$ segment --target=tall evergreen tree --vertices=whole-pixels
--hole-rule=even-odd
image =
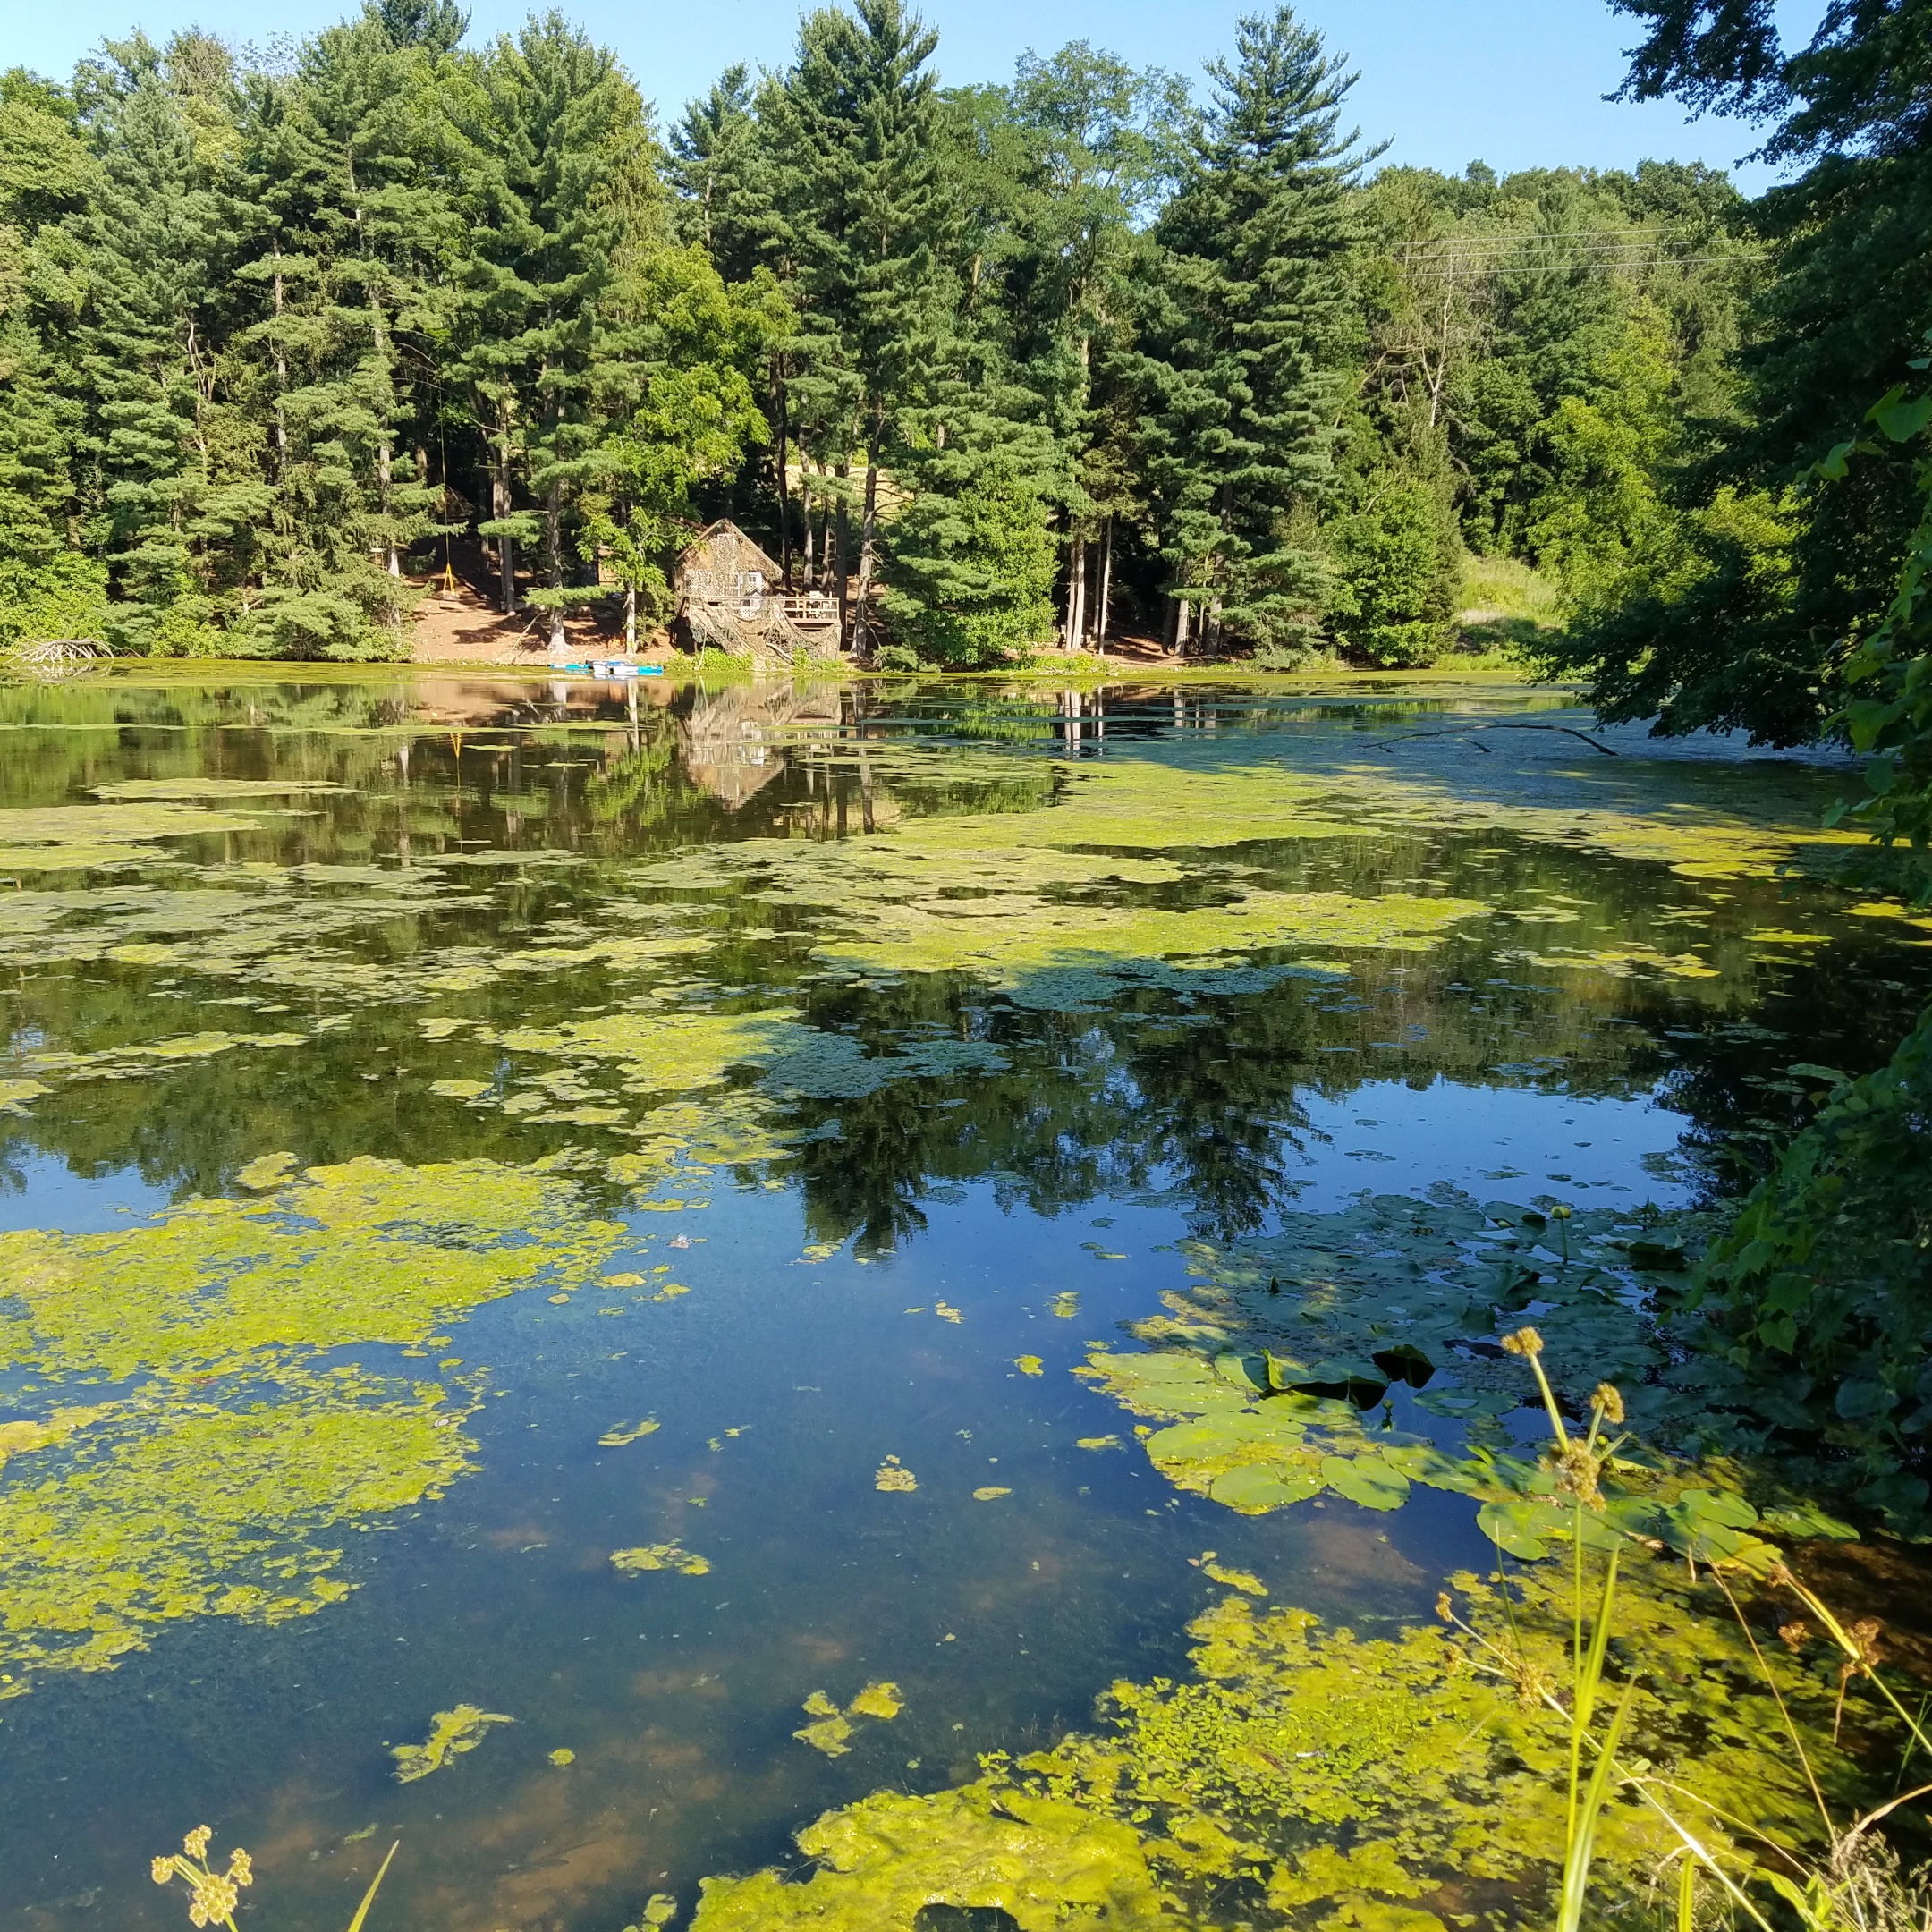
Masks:
[[[900,411],[919,399],[932,373],[945,285],[943,258],[953,208],[938,165],[936,81],[927,67],[937,38],[894,0],[856,0],[856,15],[826,8],[803,21],[796,63],[771,100],[772,138],[790,158],[785,211],[796,258],[803,329],[813,362],[851,403],[853,437],[863,465],[858,580],[852,623],[854,648],[865,655],[872,642],[871,596],[877,564],[879,470]],[[827,425],[837,425],[838,413],[820,403]]]
[[[562,647],[564,609],[597,595],[594,587],[566,583],[575,551],[569,530],[580,493],[594,485],[612,422],[636,401],[634,383],[603,310],[627,228],[662,216],[650,131],[641,101],[612,57],[553,13],[493,47],[483,67],[477,115],[470,130],[476,157],[469,199],[472,227],[462,276],[456,372],[490,450],[494,513],[479,529],[497,542],[504,609],[516,611],[515,547],[539,544],[545,581],[530,600],[548,612],[551,646]]]
[[[71,97],[16,70],[0,78],[0,644],[96,634],[105,616],[106,573],[92,553],[90,521],[82,511],[78,465],[85,411],[64,350],[80,319],[85,292],[85,257],[67,225],[87,209],[96,188],[95,168],[79,133]]]
[[[80,223],[89,266],[88,307],[78,333],[92,418],[89,428],[115,606],[109,635],[122,644],[154,650],[213,650],[220,645],[213,623],[225,595],[249,578],[248,536],[269,505],[257,453],[258,429],[242,405],[219,310],[233,273],[235,243],[224,200],[238,144],[222,65],[195,41],[172,43],[165,55],[140,35],[82,65],[76,84],[84,124],[101,163],[101,191]]]
[[[1270,17],[1241,20],[1237,64],[1210,66],[1216,97],[1203,116],[1177,192],[1156,226],[1164,258],[1146,317],[1146,466],[1161,516],[1161,547],[1184,607],[1201,611],[1210,630],[1258,641],[1307,635],[1318,621],[1322,597],[1320,555],[1295,516],[1319,504],[1330,487],[1335,428],[1357,332],[1343,263],[1352,236],[1346,193],[1360,165],[1353,133],[1341,132],[1340,106],[1353,79],[1284,4]]]
[[[280,655],[352,657],[391,650],[408,601],[401,581],[402,556],[432,526],[435,496],[423,474],[422,436],[408,441],[421,404],[405,374],[404,350],[425,345],[444,317],[439,266],[454,242],[453,203],[435,166],[434,58],[419,43],[399,46],[373,4],[360,21],[318,36],[289,81],[253,80],[235,207],[250,250],[236,278],[255,293],[256,315],[237,333],[238,351],[250,363],[258,410],[269,418],[266,470],[275,497],[262,543],[260,600],[250,619]]]

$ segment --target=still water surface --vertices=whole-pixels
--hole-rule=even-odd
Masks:
[[[255,1854],[258,1919],[338,1932],[389,1841],[403,1841],[377,1916],[390,1924],[609,1932],[708,1874],[784,1862],[799,1825],[878,1787],[932,1792],[1083,1725],[1108,1682],[1184,1669],[1184,1624],[1215,1597],[1204,1550],[1322,1615],[1368,1629],[1425,1617],[1445,1573],[1487,1555],[1470,1500],[1422,1488],[1393,1512],[1329,1496],[1254,1517],[1174,1488],[1145,1459],[1119,1406],[1072,1370],[1189,1284],[1180,1242],[1225,1243],[1380,1192],[1666,1209],[1692,1201],[1801,1106],[1794,1061],[1863,1070],[1885,1055],[1926,991],[1928,936],[1820,878],[1831,769],[1580,735],[1559,695],[1419,682],[1321,691],[555,686],[384,674],[316,684],[122,681],[0,691],[0,1404],[45,1431],[0,1476],[8,1538],[0,1734],[0,1923],[46,1932],[178,1922],[146,1866],[198,1822]],[[513,1719],[432,1777],[399,1785],[390,1753],[462,1703]],[[904,1701],[829,1758],[793,1737],[815,1690],[840,1703],[884,1679]],[[1400,1384],[1379,1399],[1405,1428],[1443,1430]],[[667,1568],[624,1571],[612,1553],[671,1546]]]

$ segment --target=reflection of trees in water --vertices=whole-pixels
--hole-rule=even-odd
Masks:
[[[1182,1001],[1172,989],[1125,989],[1092,1013],[1034,1010],[1023,981],[1004,996],[961,974],[805,990],[805,1015],[888,1052],[907,1030],[991,1038],[1013,1061],[1007,1073],[902,1082],[861,1100],[801,1104],[802,1123],[840,1119],[844,1138],[804,1146],[795,1157],[816,1235],[887,1249],[925,1225],[920,1200],[951,1181],[988,1181],[1003,1202],[1049,1216],[1107,1195],[1158,1189],[1224,1237],[1258,1226],[1293,1192],[1312,1094],[1338,1100],[1368,1079],[1530,1087],[1580,1096],[1641,1092],[1664,1072],[1664,1103],[1687,1113],[1686,1150],[1710,1172],[1756,1161],[1767,1137],[1809,1117],[1809,1084],[1783,1071],[1801,1059],[1865,1070],[1905,1030],[1914,1002],[1883,931],[1770,965],[1746,937],[1754,926],[1802,924],[1806,889],[1770,880],[1726,880],[1722,894],[1665,870],[1490,831],[1394,827],[1318,839],[1264,841],[1196,855],[1184,881],[1109,894],[1110,899],[1194,904],[1251,884],[1285,892],[1446,891],[1507,907],[1566,907],[1566,924],[1481,922],[1429,952],[1358,957],[1350,979]],[[566,729],[546,691],[475,680],[476,723],[407,734],[421,687],[402,679],[351,685],[0,690],[0,722],[10,715],[101,728],[10,733],[0,786],[6,803],[71,801],[117,776],[319,777],[356,787],[236,839],[233,856],[360,865],[426,860],[468,844],[560,848],[611,862],[497,877],[451,873],[451,897],[327,945],[376,968],[453,946],[513,946],[548,919],[608,930],[623,861],[674,848],[752,835],[860,836],[867,816],[1036,809],[1058,781],[1052,762],[987,751],[955,758],[894,718],[860,714],[853,692],[776,686],[628,691],[601,704],[593,729]],[[460,1043],[434,1047],[415,1030],[419,1006],[401,997],[296,1050],[230,1053],[135,1080],[64,1085],[3,1130],[92,1173],[131,1163],[160,1186],[218,1193],[243,1162],[277,1147],[318,1162],[371,1152],[416,1161],[479,1156],[525,1161],[556,1149],[559,1131],[397,1097],[475,1063]],[[250,985],[175,972],[182,996],[158,1008],[152,973],[105,962],[19,977],[0,996],[0,1020],[16,1038],[89,1052],[201,1028],[303,1029],[334,1003],[287,993],[288,1019],[246,1020],[215,1003]],[[810,963],[817,912],[766,903],[745,890],[706,894],[701,917],[718,944],[694,969],[774,1001]],[[610,1004],[612,983],[593,968],[496,980],[458,1008],[491,1023],[541,1025]],[[1639,943],[1666,955],[1700,941],[1715,978],[1613,977],[1514,956]],[[998,711],[1013,740],[1053,725],[1050,704],[975,698],[981,732]],[[699,782],[732,747],[756,747],[750,788]]]
[[[1835,948],[1772,990],[1748,1020],[1666,1042],[1675,1062],[1658,1085],[1658,1101],[1689,1117],[1680,1145],[1707,1199],[1743,1193],[1769,1170],[1776,1148],[1811,1122],[1826,1081],[1789,1072],[1792,1064],[1824,1065],[1856,1077],[1883,1065],[1919,1019],[1926,991],[1889,978],[1886,969],[1897,962],[1868,949]]]

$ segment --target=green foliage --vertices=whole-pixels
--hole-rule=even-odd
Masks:
[[[1932,1011],[1927,1012],[1883,1069],[1849,1082],[1821,1068],[1796,1070],[1834,1083],[1818,1119],[1784,1149],[1702,1265],[1699,1287],[1731,1337],[1737,1360],[1756,1376],[1780,1386],[1795,1411],[1842,1445],[1868,1479],[1860,1498],[1909,1527],[1922,1523],[1929,1487],[1923,1471],[1932,1454]],[[1932,462],[1919,464],[1925,513],[1909,545],[1896,592],[1883,620],[1846,662],[1847,682],[1876,689],[1849,702],[1842,720],[1867,762],[1867,796],[1833,817],[1863,826],[1883,843],[1906,842],[1920,856],[1932,845],[1932,652],[1922,607],[1932,551]],[[1883,441],[1841,445],[1818,469],[1826,494],[1844,487],[1852,456],[1864,463],[1924,437],[1932,420],[1932,397],[1895,389],[1867,413]],[[1932,900],[1932,881],[1923,882],[1919,901]]]
[[[1764,153],[1807,169],[1751,207],[1751,228],[1771,253],[1737,353],[1741,408],[1712,430],[1674,493],[1689,508],[1710,503],[1723,491],[1778,505],[1789,522],[1773,567],[1753,571],[1731,544],[1691,541],[1697,568],[1640,576],[1629,612],[1585,627],[1568,665],[1592,676],[1600,705],[1616,717],[1658,713],[1665,729],[1743,728],[1758,740],[1786,745],[1817,738],[1845,704],[1848,643],[1878,623],[1919,514],[1911,462],[1900,450],[1876,456],[1839,488],[1786,501],[1790,483],[1859,419],[1870,398],[1899,382],[1932,307],[1932,265],[1921,242],[1932,216],[1932,174],[1923,126],[1928,49],[1917,6],[1849,5],[1829,9],[1808,47],[1785,48],[1767,9],[1721,0],[1617,0],[1618,7],[1649,22],[1624,90],[1640,100],[1675,93],[1695,104],[1759,118],[1781,115]]]
[[[1461,574],[1461,546],[1453,520],[1439,492],[1424,480],[1387,478],[1368,505],[1331,523],[1327,533],[1335,553],[1335,581],[1328,606],[1330,625],[1340,640],[1374,665],[1402,668],[1434,665],[1447,648]]]
[[[1210,67],[1216,95],[1193,138],[1177,191],[1156,225],[1161,253],[1147,294],[1139,376],[1148,398],[1140,430],[1150,493],[1158,507],[1161,553],[1175,589],[1200,612],[1210,646],[1223,631],[1256,643],[1307,640],[1313,631],[1321,595],[1319,560],[1291,517],[1329,495],[1334,436],[1329,428],[1343,394],[1351,326],[1342,259],[1352,236],[1346,191],[1360,164],[1341,128],[1341,108],[1352,78],[1284,4],[1270,18],[1245,17],[1238,29],[1239,64]]]
[[[787,1926],[843,1929],[909,1919],[923,1906],[1001,1911],[1028,1931],[1214,1920],[1234,1892],[1247,1923],[1432,1932],[1462,1915],[1474,1885],[1508,1888],[1496,1922],[1542,1923],[1562,1877],[1569,1833],[1564,1799],[1572,1621],[1568,1580],[1535,1569],[1505,1582],[1459,1576],[1450,1625],[1361,1634],[1292,1607],[1258,1609],[1231,1594],[1193,1621],[1188,1675],[1114,1684],[1099,1706],[1106,1726],[1018,1758],[989,1753],[974,1782],[928,1796],[884,1791],[824,1816],[797,1835],[811,1875],[789,1883],[773,1870],[703,1883],[697,1932],[765,1932]],[[1617,1651],[1641,1663],[1623,1710],[1624,1758],[1598,1809],[1591,1892],[1603,1924],[1664,1926],[1669,1907],[1651,1889],[1652,1868],[1681,1843],[1648,1795],[1690,1815],[1702,1843],[1748,1880],[1822,1835],[1809,1790],[1790,1751],[1786,1713],[1802,1725],[1812,1767],[1836,1802],[1861,1788],[1849,1730],[1832,1741],[1833,1676],[1761,1656],[1717,1589],[1633,1551],[1615,1600]],[[1860,1699],[1854,1717],[1865,1736],[1885,1728]]]
[[[1932,1208],[1925,1181],[1932,1167],[1932,1017],[1927,1018],[1880,1071],[1835,1087],[1815,1123],[1785,1148],[1700,1267],[1698,1284],[1709,1318],[1722,1324],[1740,1364],[1778,1395],[1791,1415],[1841,1445],[1864,1479],[1860,1500],[1914,1529],[1922,1521],[1928,1490],[1924,1474],[1932,1425]]]
[[[856,14],[826,7],[803,19],[795,65],[766,99],[780,167],[783,247],[794,265],[803,340],[818,379],[817,411],[843,467],[855,450],[862,452],[863,484],[853,643],[861,655],[870,650],[880,463],[898,412],[917,401],[932,373],[947,293],[945,258],[953,211],[951,186],[941,173],[936,76],[928,65],[937,38],[894,0],[859,0]]]
[[[1920,458],[1916,478],[1921,493],[1922,516],[1908,544],[1897,589],[1880,623],[1845,661],[1844,678],[1853,692],[1841,720],[1856,750],[1865,757],[1866,797],[1838,816],[1868,830],[1885,845],[1905,842],[1920,857],[1932,851],[1932,618],[1925,608],[1932,561],[1932,453]],[[1867,415],[1889,445],[1919,443],[1932,451],[1932,393],[1910,396],[1895,388]],[[1835,487],[1844,476],[1852,447],[1841,447],[1819,469]],[[1885,445],[1855,445],[1861,459],[1881,453]],[[1928,877],[1919,896],[1932,900],[1932,877]]]
[[[917,667],[981,668],[1010,661],[1051,638],[1055,620],[1051,597],[1057,569],[1055,548],[1040,496],[1010,461],[998,455],[952,466],[943,479],[936,462],[922,479],[928,486],[892,525],[884,609],[893,634]]]

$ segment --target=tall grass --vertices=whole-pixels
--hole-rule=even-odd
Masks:
[[[1677,1841],[1675,1932],[1696,1932],[1701,1919],[1698,1878],[1704,1877],[1730,1926],[1745,1920],[1763,1932],[1781,1932],[1770,1913],[1781,1903],[1804,1932],[1932,1932],[1932,1872],[1907,1870],[1874,1827],[1903,1806],[1932,1793],[1932,1784],[1920,1784],[1838,1826],[1827,1807],[1806,1742],[1742,1610],[1719,1570],[1713,1570],[1778,1710],[1818,1812],[1825,1855],[1807,1863],[1778,1846],[1783,1870],[1720,1850],[1716,1840],[1681,1813],[1681,1791],[1621,1755],[1626,1722],[1642,1676],[1640,1665],[1618,1686],[1606,1682],[1606,1659],[1616,1621],[1618,1552],[1611,1550],[1590,1611],[1585,1573],[1587,1513],[1601,1508],[1600,1476],[1629,1438],[1606,1435],[1623,1419],[1620,1392],[1606,1383],[1593,1391],[1588,1432],[1578,1436],[1567,1424],[1541,1364],[1542,1338],[1527,1326],[1504,1338],[1504,1350],[1526,1360],[1536,1379],[1551,1430],[1546,1456],[1572,1508],[1571,1680],[1567,1702],[1545,1682],[1532,1684],[1534,1693],[1566,1726],[1569,1749],[1564,1852],[1555,1932],[1580,1932],[1590,1895],[1589,1881],[1600,1826],[1612,1798],[1625,1792],[1647,1805]],[[1844,1623],[1781,1562],[1770,1570],[1769,1581],[1796,1597],[1839,1654],[1839,1710],[1852,1682],[1865,1681],[1905,1727],[1911,1748],[1932,1759],[1932,1738],[1877,1670],[1877,1624]],[[1522,1665],[1452,1612],[1445,1597],[1443,1612],[1512,1674],[1521,1677]],[[1751,1835],[1749,1818],[1721,1821]]]

